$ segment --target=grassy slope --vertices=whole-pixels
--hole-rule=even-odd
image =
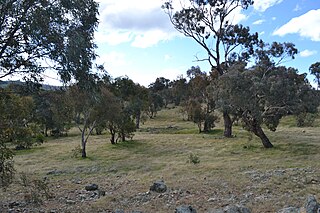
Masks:
[[[125,210],[142,210],[146,212],[173,212],[176,206],[183,204],[191,205],[200,212],[234,203],[242,203],[250,208],[255,212],[273,212],[286,206],[301,206],[307,194],[313,194],[320,198],[320,134],[319,127],[307,128],[290,127],[293,121],[288,117],[283,121],[277,132],[266,132],[276,147],[272,149],[263,149],[259,139],[253,136],[250,141],[250,134],[239,127],[234,128],[235,138],[228,139],[222,138],[222,126],[218,126],[211,134],[197,134],[197,127],[192,123],[183,121],[176,109],[161,111],[155,119],[147,121],[137,133],[132,141],[111,145],[108,135],[92,136],[88,145],[88,159],[71,158],[71,150],[80,143],[80,135],[48,141],[44,144],[31,150],[17,152],[15,159],[17,171],[23,171],[41,177],[45,176],[49,177],[55,197],[45,203],[44,208],[50,209],[65,205],[61,200],[66,199],[76,199],[74,195],[88,183],[96,183],[107,192],[107,195],[94,202],[80,202],[72,208],[71,212],[124,209]],[[153,182],[159,179],[164,179],[169,188],[169,194],[165,196],[160,196],[156,194],[144,194]],[[17,199],[22,196],[17,185],[13,185],[9,192],[1,192],[0,200],[8,200]],[[200,159],[200,163],[195,165],[187,163],[190,152],[197,154]],[[47,175],[47,172],[55,169],[62,172],[57,175]],[[80,180],[81,184],[74,183],[75,179]],[[149,199],[143,200],[143,195]]]

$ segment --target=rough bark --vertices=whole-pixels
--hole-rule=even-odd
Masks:
[[[136,129],[139,129],[140,128],[140,124],[141,112],[139,111],[136,115]]]
[[[252,132],[257,136],[260,138],[262,143],[265,148],[272,148],[273,146],[272,144],[268,138],[265,134],[263,130],[260,125],[258,125],[258,124],[253,127],[255,128],[252,128]]]
[[[232,137],[232,121],[229,114],[225,111],[223,112],[224,126],[224,136],[229,138]]]
[[[86,145],[82,146],[82,158],[86,158],[87,157],[86,154],[86,146],[84,146]]]

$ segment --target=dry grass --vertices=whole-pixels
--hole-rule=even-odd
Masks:
[[[96,183],[107,192],[105,196],[95,201],[78,202],[67,211],[74,212],[97,212],[101,210],[110,211],[118,209],[129,210],[141,210],[145,212],[174,212],[175,207],[182,204],[191,205],[200,212],[230,204],[243,204],[251,208],[252,212],[274,212],[286,206],[301,206],[307,195],[313,194],[320,199],[320,136],[319,127],[305,128],[288,127],[287,123],[291,123],[290,118],[286,118],[276,133],[267,132],[275,146],[273,149],[264,149],[256,137],[250,138],[250,134],[239,127],[234,128],[235,138],[227,139],[222,137],[221,124],[209,134],[197,134],[197,127],[192,123],[184,121],[176,109],[161,111],[155,119],[148,120],[135,135],[133,141],[124,142],[114,145],[110,144],[108,135],[92,136],[87,148],[88,159],[72,158],[72,151],[80,142],[80,136],[75,134],[69,137],[49,140],[41,146],[29,150],[16,152],[15,163],[17,171],[30,173],[40,178],[46,175],[49,179],[56,198],[46,201],[42,208],[47,210],[65,208],[65,199],[76,199],[74,194],[83,189],[87,183]],[[151,184],[157,179],[163,179],[169,187],[168,195],[163,196],[156,194],[142,194],[148,191]],[[6,192],[1,192],[0,198],[3,202],[21,199],[21,191],[16,183]],[[200,160],[200,164],[187,163],[190,153],[196,154]],[[55,175],[48,175],[47,173],[54,170],[59,172]],[[80,184],[73,181],[80,180]]]

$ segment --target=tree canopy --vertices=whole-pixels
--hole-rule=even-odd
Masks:
[[[94,50],[96,46],[93,41],[94,37],[94,33],[98,24],[98,4],[93,0],[60,0],[56,1],[50,0],[3,0],[0,6],[0,79],[10,75],[19,74],[27,78],[42,80],[39,74],[48,69],[57,71],[60,75],[63,81],[70,81],[72,77],[77,80],[81,79],[92,67],[92,61],[96,56]]]

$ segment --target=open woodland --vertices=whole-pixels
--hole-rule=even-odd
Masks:
[[[257,32],[251,32],[249,27],[233,21],[235,12],[245,10],[253,6],[253,0],[189,0],[177,7],[179,1],[167,0],[158,8],[177,32],[193,41],[203,50],[204,58],[196,58],[196,62],[205,62],[210,68],[203,71],[197,64],[186,70],[186,75],[180,75],[174,80],[158,77],[146,87],[125,76],[115,77],[109,74],[103,64],[97,62],[97,46],[95,37],[99,22],[99,3],[93,0],[3,0],[0,6],[0,212],[173,212],[185,204],[190,212],[205,212],[222,213],[217,209],[241,204],[251,210],[224,211],[228,213],[239,212],[274,212],[287,207],[298,208],[303,206],[307,197],[320,199],[320,119],[319,115],[320,95],[320,61],[310,62],[309,70],[299,70],[294,67],[287,67],[285,63],[298,57],[299,51],[293,42],[263,41]],[[63,87],[51,87],[42,85],[47,71],[57,74]],[[320,205],[317,201],[308,199],[314,205],[309,212],[319,213]],[[2,80],[19,75],[22,82],[7,82]],[[313,54],[318,52],[305,50],[299,53]]]
[[[78,130],[72,129],[67,137],[57,138],[49,138],[41,145],[28,150],[16,151],[14,159],[17,171],[26,175],[31,179],[46,180],[52,197],[46,199],[41,191],[38,195],[44,200],[41,205],[31,204],[24,204],[25,198],[29,193],[15,180],[12,186],[5,192],[1,192],[0,198],[2,209],[9,210],[8,204],[16,201],[19,205],[13,208],[26,209],[31,212],[106,212],[121,209],[127,212],[135,211],[150,212],[173,212],[177,206],[184,204],[193,206],[199,212],[206,212],[212,209],[225,206],[229,204],[242,204],[250,208],[254,212],[274,212],[287,206],[302,206],[307,195],[312,194],[320,198],[320,164],[319,117],[315,120],[314,127],[297,128],[293,117],[286,117],[282,119],[277,132],[266,132],[274,144],[274,149],[264,149],[258,138],[243,130],[241,126],[234,126],[235,138],[222,138],[223,128],[220,122],[213,130],[206,134],[199,134],[197,127],[193,122],[185,121],[179,112],[179,107],[161,110],[154,119],[147,120],[135,134],[132,140],[111,144],[109,134],[93,135],[88,143],[88,157],[83,160],[80,156],[74,157],[74,148],[79,146],[80,135]],[[85,197],[85,185],[92,183],[98,184],[100,189],[105,191],[105,196],[90,199]],[[148,191],[154,180],[164,180],[168,187],[167,192],[161,194]],[[198,157],[199,163],[192,163],[190,157],[191,152]]]

